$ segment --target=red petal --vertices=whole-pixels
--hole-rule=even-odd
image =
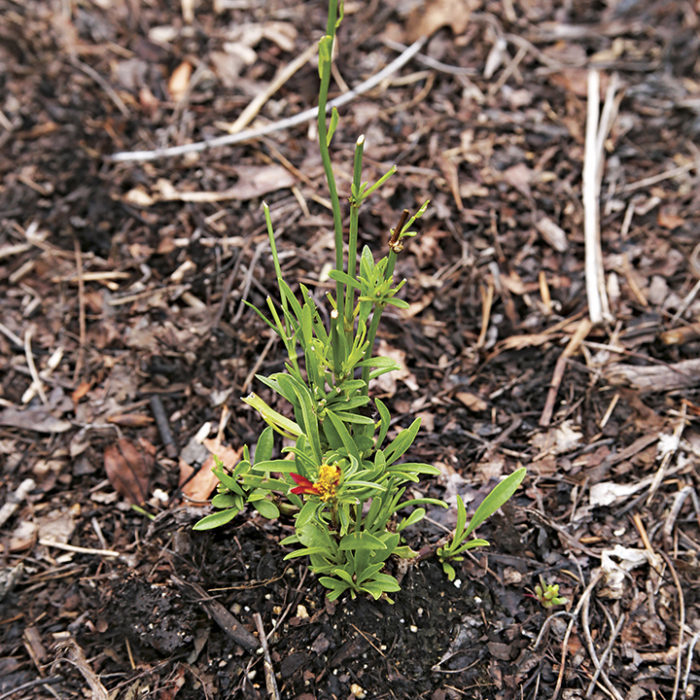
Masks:
[[[299,487],[315,489],[313,483],[305,477],[301,475],[294,473],[290,473],[290,475],[295,482]],[[292,489],[292,493],[296,493],[296,489]],[[302,490],[301,493],[305,493]]]

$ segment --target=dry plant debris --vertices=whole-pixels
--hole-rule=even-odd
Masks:
[[[429,560],[400,573],[405,595],[392,607],[362,600],[334,607],[300,564],[283,565],[278,530],[251,514],[216,536],[191,533],[206,494],[207,439],[235,453],[258,430],[251,412],[234,408],[260,368],[273,371],[282,356],[245,300],[261,305],[274,278],[259,197],[269,201],[285,271],[323,296],[331,226],[310,119],[292,121],[312,107],[317,75],[311,52],[325,15],[324,2],[57,2],[1,0],[0,5],[0,287],[0,528],[0,698],[133,696],[146,692],[160,698],[264,697],[275,691],[289,698],[374,697],[417,698],[694,697],[700,684],[700,482],[700,399],[699,392],[700,254],[700,7],[692,1],[557,3],[546,0],[430,0],[422,16],[406,1],[347,3],[332,97],[345,97],[337,140],[350,154],[358,134],[366,133],[374,179],[397,162],[399,173],[359,221],[362,242],[383,241],[398,212],[432,199],[421,236],[408,245],[397,273],[413,281],[404,292],[410,308],[389,318],[381,342],[406,368],[396,383],[376,387],[404,424],[419,414],[433,425],[415,446],[414,458],[441,466],[440,482],[419,484],[416,494],[463,498],[471,512],[499,475],[527,465],[527,486],[484,532],[493,548],[461,563],[454,584]],[[529,596],[541,576],[570,602],[549,613]],[[438,510],[414,546],[428,546],[454,525]],[[180,148],[179,158],[112,160],[114,153],[157,152]],[[351,92],[398,59],[405,58],[363,92]],[[599,319],[590,315],[593,289],[603,302]],[[225,147],[208,147],[221,136],[239,139]],[[593,159],[584,192],[586,150]],[[350,172],[338,184],[349,191]]]

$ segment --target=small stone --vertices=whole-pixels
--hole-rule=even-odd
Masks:
[[[356,683],[352,683],[350,687],[351,692],[358,700],[362,700],[366,697],[366,693],[364,689],[360,685]]]

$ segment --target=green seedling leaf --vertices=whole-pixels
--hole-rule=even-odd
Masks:
[[[328,417],[341,440],[345,449],[347,450],[348,454],[354,456],[359,462],[360,456],[356,444],[342,420],[336,416],[333,412],[329,412]]]
[[[404,454],[411,446],[420,428],[421,422],[421,418],[416,418],[408,428],[401,431],[397,436],[387,447],[384,451],[385,457],[388,465],[392,464]]]
[[[401,521],[397,527],[397,531],[400,532],[404,529],[420,521],[425,515],[426,511],[422,508],[416,508],[408,517]]]
[[[221,493],[216,495],[212,498],[211,505],[216,508],[221,509],[236,508],[240,509],[242,506],[242,501],[241,496],[228,493]]]
[[[453,566],[446,561],[442,561],[443,570],[447,576],[447,577],[450,582],[454,581],[456,576],[456,572]]]
[[[272,501],[265,499],[259,500],[252,503],[253,507],[264,517],[268,519],[274,519],[279,517],[279,509]]]
[[[256,466],[260,463],[268,461],[271,458],[274,445],[274,430],[269,426],[264,429],[260,436],[256,447],[254,459],[254,466]]]
[[[385,439],[391,423],[391,416],[389,410],[381,400],[377,398],[375,401],[376,408],[380,416],[379,431],[376,442],[377,448],[381,447]]]
[[[360,196],[362,200],[366,199],[384,184],[392,175],[396,173],[397,169],[397,165],[392,165],[389,171],[377,180],[372,186],[364,185],[361,189]]]
[[[340,551],[363,549],[372,550],[385,550],[385,545],[381,539],[367,532],[360,533],[351,533],[342,538],[339,544]]]
[[[508,501],[520,485],[526,474],[526,469],[522,466],[503,480],[489,493],[478,507],[464,533],[464,537],[468,537],[480,524],[498,510],[502,505]]]
[[[352,288],[356,289],[360,289],[360,284],[357,280],[346,273],[342,271],[333,269],[329,273],[329,277],[335,281],[340,282],[345,285]]]
[[[285,473],[296,472],[298,468],[296,466],[294,461],[285,459],[277,459],[275,460],[270,460],[262,462],[256,462],[252,469],[257,472],[270,472]]]
[[[210,514],[199,520],[193,527],[194,530],[203,531],[217,528],[226,524],[232,520],[241,511],[237,508],[232,508],[230,509]]]
[[[300,426],[273,409],[260,397],[253,392],[242,400],[257,411],[265,421],[284,436],[291,438],[298,438],[302,433]]]

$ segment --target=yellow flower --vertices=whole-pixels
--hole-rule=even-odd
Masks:
[[[318,480],[314,484],[322,501],[327,501],[335,497],[340,482],[341,474],[340,469],[335,465],[322,464],[319,468]]]
[[[341,470],[335,465],[322,464],[319,468],[318,477],[317,481],[312,483],[307,478],[295,473],[290,474],[297,486],[291,489],[291,493],[299,495],[302,494],[317,495],[323,501],[327,501],[335,497],[341,476]]]

